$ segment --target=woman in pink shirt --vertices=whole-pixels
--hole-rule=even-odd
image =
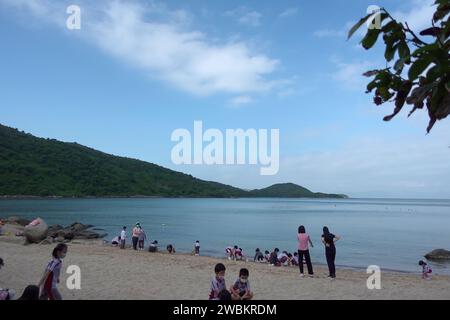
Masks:
[[[300,276],[302,277],[304,276],[303,269],[303,257],[304,257],[307,265],[308,273],[311,278],[314,274],[309,251],[309,243],[313,248],[313,244],[311,240],[309,235],[306,233],[305,228],[302,224],[298,229],[298,250],[299,260]]]

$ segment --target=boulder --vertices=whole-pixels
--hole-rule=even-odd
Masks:
[[[430,252],[425,255],[425,258],[429,260],[450,260],[450,251],[443,249],[436,249]]]
[[[14,216],[13,217],[9,217],[6,221],[9,223],[16,224],[23,226],[27,226],[31,221],[27,219]]]
[[[48,237],[46,238],[40,242],[38,243],[41,245],[48,245],[53,243],[54,242],[53,239],[54,238]]]
[[[81,223],[76,222],[69,226],[69,228],[73,231],[76,232],[80,232],[85,230],[93,226],[89,225],[85,225]]]
[[[53,225],[49,227],[49,232],[53,232],[58,231],[64,229],[64,227],[60,225]]]
[[[75,233],[74,233],[70,231],[65,231],[65,232],[63,236],[65,240],[71,240],[75,238]]]
[[[54,226],[50,226],[48,230],[48,235],[54,238],[56,238],[58,236],[58,232],[63,229],[63,226],[59,225],[52,225]]]
[[[75,239],[96,239],[100,238],[100,234],[97,233],[93,231],[89,231],[85,230],[86,231],[83,231],[75,233]]]
[[[51,233],[51,236],[55,238],[61,238],[70,240],[74,238],[74,232],[73,232],[69,229],[64,229]]]
[[[48,231],[48,226],[43,219],[39,218],[38,218],[32,222],[35,222],[35,224],[31,224],[31,223],[25,226],[24,231],[24,235],[29,243],[39,243],[47,237]]]
[[[65,238],[64,240],[64,237],[60,237],[60,236],[56,238],[56,242],[60,243],[64,242]]]

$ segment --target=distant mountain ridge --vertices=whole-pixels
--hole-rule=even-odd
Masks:
[[[178,172],[150,163],[134,159],[110,155],[82,145],[37,137],[0,124],[0,196],[77,197],[134,197],[138,196],[159,197],[275,197],[298,198],[343,198],[347,196],[336,194],[315,193],[303,187],[290,183],[274,185],[263,189],[247,191],[231,186],[215,182],[198,179],[190,175]]]

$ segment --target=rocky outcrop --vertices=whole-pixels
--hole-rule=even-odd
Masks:
[[[430,252],[425,255],[425,258],[429,260],[450,260],[450,251],[443,249],[436,249]]]
[[[81,223],[76,222],[66,227],[59,225],[50,226],[49,231],[49,236],[56,239],[56,241],[61,242],[69,240],[78,239],[98,239],[102,238],[106,236],[106,234],[101,234],[94,231],[88,230],[94,226],[90,225],[85,225]]]
[[[6,222],[13,224],[16,224],[24,227],[28,225],[31,221],[27,219],[14,216],[12,217],[8,217],[10,218],[6,219]]]
[[[34,243],[45,244],[50,244],[55,242],[62,243],[70,242],[71,240],[80,239],[101,239],[108,235],[97,231],[103,231],[103,229],[96,229],[91,225],[87,225],[77,222],[65,227],[61,225],[53,225],[49,227],[43,219],[39,218],[36,219],[31,222],[27,219],[16,217],[10,217],[2,220],[9,224],[18,226],[18,228],[23,228],[19,226],[25,226],[23,233],[20,234],[26,237],[26,244]]]
[[[40,218],[38,218],[33,221],[27,225],[25,226],[23,234],[25,237],[28,243],[39,243],[44,240],[47,236],[48,232],[48,226],[44,220]]]

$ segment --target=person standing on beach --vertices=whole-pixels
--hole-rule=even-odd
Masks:
[[[328,267],[329,271],[329,277],[333,279],[337,278],[336,277],[335,263],[336,251],[335,242],[341,239],[340,238],[340,237],[331,233],[330,232],[328,228],[329,227],[324,226],[323,229],[323,233],[321,239],[325,247],[325,253]]]
[[[140,228],[139,238],[138,239],[138,244],[139,250],[144,250],[144,247],[146,238],[146,234],[144,230],[143,231],[142,227],[138,227]]]
[[[120,247],[121,249],[125,249],[126,239],[126,226],[124,226],[121,232],[120,237]]]
[[[313,244],[311,240],[309,235],[306,232],[305,228],[302,224],[298,229],[298,236],[297,234],[298,241],[298,263],[300,271],[300,276],[303,277],[304,273],[303,259],[304,257],[307,265],[308,272],[308,276],[313,277],[314,274],[312,265],[308,246],[311,245],[313,248]]]
[[[197,240],[194,245],[194,252],[195,256],[199,256],[200,252],[200,244],[199,240]]]
[[[137,247],[141,230],[140,228],[140,224],[138,221],[132,231],[132,241],[133,249],[136,250],[137,250]]]
[[[40,300],[62,300],[62,297],[57,288],[57,285],[60,281],[60,273],[62,266],[62,259],[64,259],[67,253],[67,245],[60,242],[54,249],[52,253],[52,260],[48,264],[45,270],[45,272],[38,285],[39,288],[43,287],[42,288],[40,296]]]

